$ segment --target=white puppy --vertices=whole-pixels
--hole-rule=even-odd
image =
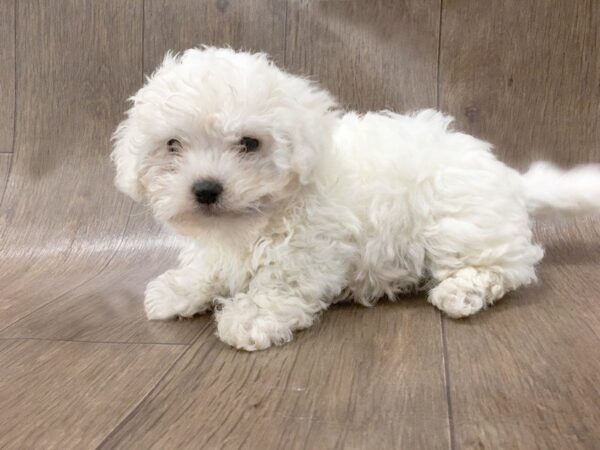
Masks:
[[[157,219],[189,239],[181,253],[179,268],[168,271],[147,285],[145,304],[148,319],[167,319],[204,312],[216,305],[217,336],[238,349],[255,350],[290,341],[294,330],[309,327],[322,310],[344,298],[369,306],[382,297],[393,299],[400,293],[427,287],[429,301],[451,317],[466,317],[492,304],[508,291],[535,281],[534,265],[542,258],[543,250],[533,243],[529,214],[549,209],[583,213],[600,211],[600,167],[586,166],[565,173],[542,162],[523,175],[497,161],[489,144],[450,128],[452,118],[430,109],[404,116],[389,112],[361,114],[341,112],[331,95],[311,82],[278,69],[264,54],[250,54],[227,49],[201,48],[175,56],[170,54],[133,98],[133,105],[115,133],[112,157],[117,167],[116,185],[136,201],[147,201]]]

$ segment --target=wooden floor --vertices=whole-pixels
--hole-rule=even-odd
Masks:
[[[288,69],[320,79],[348,107],[360,109],[439,107],[455,115],[460,128],[496,143],[500,157],[519,168],[540,157],[565,165],[600,160],[600,3],[596,0],[368,0],[205,0],[0,0],[0,429],[0,448],[170,448],[330,449],[600,448],[600,222],[597,218],[538,222],[535,235],[548,249],[539,271],[540,283],[509,296],[492,309],[467,320],[448,320],[421,298],[408,298],[369,309],[347,305],[332,308],[314,328],[298,334],[288,346],[252,354],[231,350],[216,339],[210,317],[167,323],[148,323],[143,316],[142,295],[145,282],[173,264],[173,240],[158,228],[142,206],[135,205],[113,188],[108,139],[126,107],[125,99],[134,92],[166,51],[204,43],[265,50]]]

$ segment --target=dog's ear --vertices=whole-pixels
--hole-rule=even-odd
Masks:
[[[317,123],[313,124],[316,128],[311,127],[308,123],[298,124],[291,137],[293,146],[290,162],[291,169],[298,175],[301,184],[306,184],[310,182],[314,167],[319,154],[323,153],[323,148],[330,139],[325,128],[322,123]]]
[[[128,195],[136,201],[141,201],[144,193],[144,188],[140,180],[140,169],[145,155],[144,146],[142,140],[143,134],[139,131],[137,123],[140,119],[140,112],[143,116],[143,110],[145,103],[147,109],[153,106],[144,101],[144,92],[149,82],[178,64],[179,56],[169,51],[165,56],[161,64],[147,80],[146,85],[137,92],[130,100],[133,104],[127,114],[127,118],[120,123],[112,137],[113,145],[111,157],[116,167],[115,183],[119,190]]]
[[[119,190],[131,197],[136,201],[141,201],[144,190],[139,177],[142,151],[136,144],[136,128],[133,122],[130,110],[127,118],[120,123],[113,136],[113,149],[111,154],[111,158],[116,167],[115,184]]]
[[[317,159],[331,143],[334,125],[338,115],[338,106],[336,101],[329,92],[304,79],[296,77],[289,77],[288,92],[292,93],[294,107],[290,109],[295,112],[293,119],[296,123],[290,137],[293,146],[290,164],[293,170],[299,175],[299,180],[303,185],[309,182]]]

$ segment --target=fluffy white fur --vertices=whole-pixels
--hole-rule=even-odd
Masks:
[[[117,168],[116,185],[135,200],[148,202],[157,219],[188,238],[177,268],[166,272],[147,285],[145,303],[148,319],[168,319],[205,312],[214,306],[218,336],[225,342],[240,349],[255,350],[291,341],[293,331],[311,326],[319,313],[338,300],[349,299],[369,307],[382,297],[393,299],[407,291],[426,287],[430,302],[452,317],[464,317],[482,310],[511,290],[536,280],[534,266],[543,256],[541,247],[533,243],[529,213],[553,209],[584,213],[600,211],[600,167],[589,166],[565,173],[547,164],[537,164],[524,176],[496,160],[488,143],[451,129],[452,118],[430,109],[403,116],[390,112],[360,114],[340,111],[331,95],[308,81],[279,70],[265,55],[236,52],[230,49],[204,48],[169,56],[132,99],[133,105],[115,133],[113,159]],[[207,179],[220,181],[225,189],[216,205],[198,205],[192,192],[193,182]],[[238,144],[244,135],[261,140],[259,149],[250,154]],[[167,147],[169,139],[176,139],[182,144],[172,153]]]

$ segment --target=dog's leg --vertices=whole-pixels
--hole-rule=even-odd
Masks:
[[[507,290],[505,281],[501,275],[484,268],[467,267],[457,271],[452,275],[442,281],[429,292],[429,301],[449,316],[455,318],[471,316],[503,296]]]
[[[180,268],[167,271],[149,283],[146,288],[144,304],[148,320],[165,320],[177,317],[189,317],[195,314],[206,312],[211,307],[213,299],[220,293],[215,292],[215,283],[194,266],[185,266]]]
[[[237,294],[234,298],[225,300],[221,304],[220,310],[216,310],[217,328],[217,334],[221,340],[237,348],[251,351],[264,349],[274,345],[280,345],[292,340],[293,331],[309,327],[314,321],[318,312],[326,308],[325,303],[318,301],[310,301],[286,290],[269,289],[263,292]]]
[[[290,255],[286,258],[263,267],[253,277],[246,292],[239,293],[232,298],[221,299],[216,311],[217,333],[220,339],[234,347],[250,351],[264,349],[272,345],[279,345],[292,340],[293,331],[309,327],[315,320],[319,312],[327,308],[330,303],[342,290],[346,283],[346,260],[342,258],[335,258],[326,251],[311,251],[310,254]]]

